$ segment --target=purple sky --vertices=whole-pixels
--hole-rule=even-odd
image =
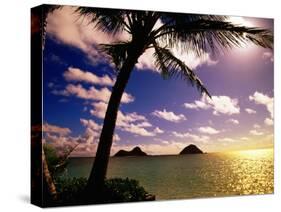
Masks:
[[[195,70],[213,97],[212,100],[200,95],[196,89],[180,79],[163,80],[153,65],[153,52],[148,51],[143,54],[133,72],[122,99],[115,132],[112,154],[121,149],[131,149],[137,145],[150,154],[177,154],[186,146],[191,143],[195,144],[207,152],[227,151],[257,148],[273,147],[273,54],[271,50],[249,45],[214,56],[206,52],[202,58],[197,58],[192,51],[186,53],[175,50],[173,52]],[[118,40],[129,39],[126,34],[110,37],[96,30],[90,25],[78,18],[71,7],[65,7],[49,15],[48,20],[46,45],[44,52],[44,103],[45,141],[53,144],[59,148],[64,148],[68,145],[80,143],[72,156],[94,156],[110,91],[115,79],[114,68],[97,50],[96,46],[101,43],[107,43]],[[273,19],[266,19],[233,17],[229,20],[237,24],[273,29]],[[158,27],[162,23],[157,21]]]

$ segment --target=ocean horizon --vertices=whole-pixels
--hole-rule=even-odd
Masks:
[[[255,150],[249,150],[228,152],[201,154],[179,155],[157,155],[122,157],[110,157],[107,175],[107,178],[126,178],[135,179],[150,193],[156,196],[156,200],[193,198],[240,195],[257,194],[269,194],[273,193],[274,177],[274,171],[273,167],[274,159],[274,153],[273,149],[259,149]],[[83,177],[88,178],[95,157],[71,157],[64,172],[59,175],[64,178]]]

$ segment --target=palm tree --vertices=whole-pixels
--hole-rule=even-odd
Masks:
[[[265,29],[241,26],[230,23],[227,16],[184,14],[179,14],[159,12],[127,10],[103,9],[80,7],[76,10],[82,17],[88,17],[91,23],[98,29],[113,36],[124,31],[130,35],[130,39],[106,45],[101,45],[102,48],[111,58],[116,67],[117,78],[110,97],[101,133],[94,163],[88,180],[87,191],[93,193],[95,201],[100,201],[101,199],[110,153],[120,100],[125,89],[131,74],[138,59],[148,48],[154,48],[154,57],[156,66],[164,77],[179,77],[196,86],[200,93],[211,96],[201,81],[191,68],[172,53],[171,48],[177,48],[187,52],[191,50],[195,51],[199,58],[205,52],[217,53],[221,50],[228,49],[235,47],[241,47],[242,43],[250,42],[265,48],[272,48],[273,44],[273,36],[271,32]],[[157,28],[156,22],[160,20],[163,24]]]
[[[40,90],[37,88],[41,88],[41,84],[42,72],[40,72],[42,64],[42,57],[45,40],[46,29],[47,21],[47,15],[62,6],[50,5],[44,5],[44,6],[33,8],[31,11],[31,70],[32,83],[31,94],[32,99],[31,104],[31,124],[32,128],[31,135],[32,142],[31,148],[32,168],[31,172],[32,178],[32,188],[33,192],[32,201],[42,202],[42,200],[40,197],[40,188],[42,188],[42,178],[43,176],[44,187],[52,200],[57,200],[57,193],[56,188],[49,170],[44,151],[42,147],[42,110],[41,112],[42,105],[41,98],[42,98]],[[38,191],[39,193],[35,192]]]

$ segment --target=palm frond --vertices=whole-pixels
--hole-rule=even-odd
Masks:
[[[120,68],[121,68],[128,55],[128,51],[130,47],[130,43],[128,42],[118,42],[120,43],[108,44],[101,44],[100,47],[102,51],[103,51],[111,57],[113,63],[114,63],[118,72]]]
[[[173,54],[169,49],[161,47],[156,43],[153,44],[155,51],[154,55],[155,61],[155,65],[161,72],[161,73],[164,78],[179,77],[185,80],[188,80],[194,87],[194,84],[201,93],[205,93],[207,95],[211,98],[211,96],[202,82],[196,74],[182,61],[173,55]]]
[[[96,27],[100,30],[107,33],[113,34],[113,35],[125,29],[130,32],[130,26],[126,23],[125,19],[127,15],[128,11],[124,10],[110,9],[99,8],[85,7],[79,7],[75,10],[83,17],[88,17],[91,23],[95,24],[95,28]]]
[[[262,47],[267,48],[273,48],[273,36],[271,31],[254,27],[237,26],[229,22],[208,20],[201,19],[201,20],[194,21],[186,23],[171,25],[162,28],[161,32],[156,35],[156,39],[160,39],[166,43],[167,43],[170,48],[181,46],[180,47],[185,50],[192,49],[196,51],[199,57],[203,52],[210,51],[213,53],[219,52],[221,50],[229,49],[233,47],[241,47],[241,45],[249,42]]]

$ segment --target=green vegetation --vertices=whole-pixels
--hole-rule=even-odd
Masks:
[[[142,186],[139,185],[138,181],[131,179],[125,178],[127,179],[116,178],[111,179],[107,179],[105,182],[105,188],[103,194],[101,194],[103,201],[98,203],[108,203],[129,202],[142,201],[153,200],[153,196],[149,195]],[[69,178],[65,179],[61,178],[57,178],[55,182],[58,194],[58,199],[56,203],[62,205],[66,205],[85,204],[90,202],[94,203],[94,200],[88,200],[89,202],[85,202],[85,198],[84,193],[87,183],[87,178]]]
[[[95,200],[87,197],[86,199],[85,195],[86,195],[85,191],[87,183],[87,178],[65,178],[59,177],[58,173],[65,169],[68,159],[69,151],[64,154],[59,154],[57,150],[53,146],[49,144],[45,144],[43,148],[45,153],[46,159],[50,173],[54,182],[55,187],[57,195],[57,199],[55,200],[48,199],[47,204],[55,206],[58,205],[71,205],[93,203],[95,202]],[[128,179],[115,178],[111,179],[107,179],[105,182],[104,192],[100,194],[101,198],[101,203],[133,202],[138,201],[154,200],[154,197],[148,194],[143,187],[139,185],[139,182],[133,179]],[[86,194],[91,196],[91,192]]]

